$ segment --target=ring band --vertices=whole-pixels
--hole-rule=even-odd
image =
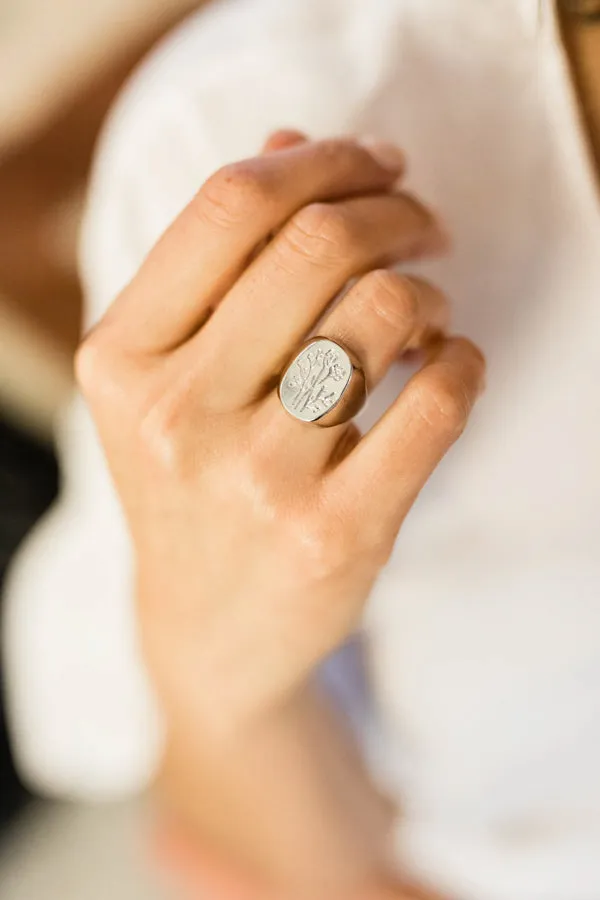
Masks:
[[[310,339],[301,348],[282,374],[279,385],[279,398],[285,410],[292,416],[300,421],[326,427],[349,421],[359,412],[366,400],[367,395],[365,375],[361,366],[347,349],[331,339],[319,336]]]

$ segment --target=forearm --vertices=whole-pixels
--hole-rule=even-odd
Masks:
[[[391,817],[389,807],[374,789],[348,729],[324,697],[313,687],[305,690],[276,713],[247,725],[226,739],[216,739],[198,722],[173,723],[160,787],[162,795],[198,838],[199,845],[232,860],[257,878],[295,889],[312,900],[321,894],[331,900],[337,891],[344,899],[385,872],[388,837]]]

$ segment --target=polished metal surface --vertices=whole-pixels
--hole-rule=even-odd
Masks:
[[[303,422],[324,425],[334,425],[353,417],[366,399],[365,379],[361,368],[346,349],[334,341],[324,337],[315,337],[304,345],[283,373],[279,387],[279,396],[283,406],[289,414]]]

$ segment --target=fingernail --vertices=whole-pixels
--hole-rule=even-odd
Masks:
[[[264,145],[263,153],[275,152],[293,147],[308,141],[308,137],[301,132],[294,129],[279,129],[269,136]]]
[[[416,260],[423,258],[444,256],[452,250],[452,240],[446,228],[437,220],[433,220],[432,224],[426,235],[418,240],[410,253],[411,259]]]
[[[378,140],[368,136],[360,139],[359,143],[365,148],[380,166],[394,174],[400,174],[406,169],[406,154],[398,147],[390,142]]]

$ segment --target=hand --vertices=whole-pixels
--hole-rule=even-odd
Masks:
[[[403,167],[399,154],[348,139],[298,145],[226,167],[211,177],[150,254],[137,276],[85,341],[77,355],[77,376],[90,404],[129,523],[137,560],[140,633],[149,670],[168,722],[180,805],[192,804],[204,840],[250,860],[280,884],[317,878],[320,884],[357,884],[372,871],[385,817],[368,797],[365,775],[341,775],[359,769],[341,747],[327,713],[303,689],[313,668],[355,628],[375,579],[389,555],[402,522],[428,476],[463,429],[482,385],[484,365],[480,352],[464,338],[445,338],[429,348],[425,363],[376,426],[363,438],[353,423],[325,429],[295,421],[282,410],[275,388],[277,375],[324,313],[318,332],[342,341],[362,361],[371,389],[404,351],[425,346],[448,325],[448,307],[442,292],[426,282],[396,274],[385,266],[442,250],[446,241],[433,215],[418,201],[395,188]],[[352,279],[357,279],[333,311],[327,307]],[[317,772],[325,755],[336,777]]]
[[[442,238],[432,214],[413,198],[393,190],[401,165],[382,166],[376,155],[352,140],[307,143],[223,168],[207,182],[153,250],[141,270],[79,350],[76,366],[80,383],[91,406],[129,522],[137,558],[142,638],[158,692],[171,709],[194,709],[210,728],[229,729],[277,704],[355,627],[375,578],[388,557],[401,524],[428,475],[462,431],[482,383],[482,355],[465,339],[444,340],[375,428],[362,439],[352,424],[323,429],[292,420],[282,409],[274,387],[275,377],[330,303],[352,277],[362,276],[322,323],[319,332],[343,340],[363,362],[372,389],[395,358],[447,323],[446,301],[436,287],[377,267],[439,250]],[[278,234],[255,256],[255,249],[276,230]]]

